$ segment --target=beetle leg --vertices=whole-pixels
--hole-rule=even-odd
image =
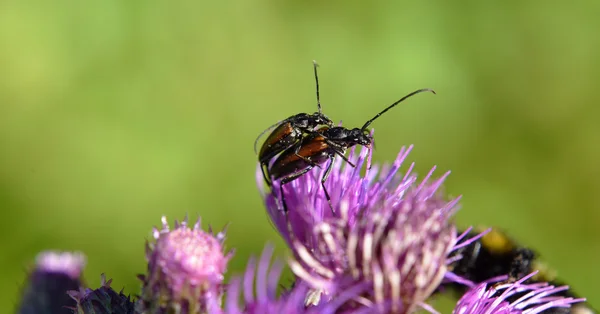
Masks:
[[[321,169],[323,168],[318,164],[314,162],[308,158],[304,156],[302,156],[297,153],[295,153],[295,155],[303,160],[310,165],[314,167],[315,166]]]
[[[333,152],[339,156],[346,162],[351,166],[354,168],[356,167],[355,164],[350,161],[345,155],[346,148],[344,148],[334,142],[330,140],[326,139],[326,143],[333,149]]]
[[[355,164],[350,161],[344,154],[345,153],[336,149],[335,152],[338,156],[339,156],[346,162],[351,166],[354,168],[356,167]]]
[[[285,201],[285,198],[283,190],[283,186],[288,183],[293,181],[303,175],[309,171],[313,168],[313,165],[309,165],[307,168],[295,173],[291,174],[288,176],[280,180],[280,194],[283,210],[285,215],[287,216],[288,208],[287,210],[287,205]]]
[[[328,203],[331,210],[335,216],[335,212],[331,203],[330,195],[329,194],[325,186],[325,182],[331,172],[334,161],[334,158],[335,157],[331,156],[329,157],[330,161],[328,167],[327,167],[323,176],[321,180],[321,184]]]

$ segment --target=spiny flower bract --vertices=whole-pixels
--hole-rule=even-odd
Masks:
[[[103,273],[101,276],[101,287],[97,289],[82,288],[78,291],[70,291],[69,294],[77,303],[74,313],[83,314],[101,314],[105,313],[134,314],[135,304],[130,297],[123,294],[123,291],[117,292],[111,288],[112,279],[108,281]]]

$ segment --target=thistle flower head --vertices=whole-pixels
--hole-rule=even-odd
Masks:
[[[336,297],[338,293],[360,282],[368,282],[372,287],[360,302],[366,306],[377,305],[381,310],[386,309],[399,313],[411,313],[419,306],[425,306],[424,301],[445,278],[448,255],[456,245],[457,240],[455,227],[449,220],[456,210],[458,198],[447,202],[437,191],[448,174],[431,181],[433,169],[420,183],[412,172],[413,163],[403,176],[397,172],[412,148],[401,150],[393,165],[374,166],[370,169],[368,160],[366,174],[361,177],[360,168],[366,159],[370,160],[370,150],[364,150],[358,157],[352,152],[349,159],[357,166],[353,169],[347,162],[343,168],[338,160],[325,184],[336,210],[332,214],[321,189],[321,171],[316,171],[303,176],[284,187],[289,213],[289,228],[286,223],[286,217],[277,207],[274,193],[264,195],[271,218],[294,250],[296,259],[290,262],[293,272],[323,296],[325,301]]]
[[[79,289],[81,282],[80,276],[85,265],[85,257],[82,253],[45,251],[37,255],[35,268],[29,276],[18,312],[20,314],[36,313],[37,314],[50,313],[54,314],[59,313],[71,313],[70,307],[75,307],[75,302],[68,296],[67,291]]]
[[[139,277],[143,282],[141,307],[151,312],[172,311],[184,313],[190,313],[203,312],[220,298],[223,278],[227,264],[233,253],[225,253],[223,249],[224,232],[220,232],[215,235],[210,227],[208,232],[202,231],[199,218],[192,228],[188,227],[187,219],[180,223],[176,221],[174,229],[170,230],[166,217],[162,217],[162,229],[154,228],[153,233],[155,243],[147,243],[146,252],[148,263],[148,275]]]
[[[101,287],[97,289],[84,289],[82,288],[78,291],[69,291],[69,295],[76,301],[77,305],[74,313],[86,314],[105,313],[134,314],[135,303],[131,301],[130,297],[123,294],[122,290],[118,293],[111,288],[112,279],[107,281],[105,275],[101,274]]]
[[[572,304],[586,301],[582,298],[578,299],[561,296],[560,293],[567,290],[568,286],[555,287],[546,283],[540,283],[524,284],[528,279],[534,276],[538,272],[534,272],[513,283],[490,285],[491,282],[507,279],[506,277],[498,278],[492,280],[478,285],[474,288],[468,291],[459,301],[452,314],[537,314],[552,308],[569,308]]]

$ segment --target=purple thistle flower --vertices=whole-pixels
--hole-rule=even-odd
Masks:
[[[80,253],[63,252],[63,253],[48,251],[37,255],[35,268],[29,277],[25,287],[21,303],[17,312],[18,314],[72,313],[71,307],[75,307],[75,301],[71,299],[67,293],[70,290],[79,289],[81,282],[80,276],[85,265],[85,256]]]
[[[118,293],[111,288],[112,279],[107,281],[105,275],[101,274],[101,287],[97,289],[84,289],[82,288],[78,291],[69,291],[69,295],[76,301],[77,307],[73,309],[74,313],[89,314],[111,313],[118,314],[134,314],[135,304],[129,296],[124,295],[122,290]]]
[[[276,260],[271,265],[270,261],[273,253],[273,246],[267,245],[258,262],[253,257],[249,260],[246,271],[243,277],[234,277],[228,285],[224,311],[218,310],[210,314],[254,314],[275,313],[298,314],[312,314],[355,313],[346,311],[340,311],[339,307],[358,295],[364,289],[364,285],[358,285],[343,292],[337,300],[315,306],[306,306],[306,298],[310,288],[301,281],[289,290],[282,292],[280,296],[276,294],[281,273],[284,265],[281,261]],[[243,297],[243,307],[239,303],[240,293]]]
[[[225,253],[223,247],[225,236],[224,230],[214,235],[211,228],[206,232],[201,229],[200,218],[194,225],[192,229],[188,227],[187,217],[182,223],[175,222],[174,230],[170,230],[166,217],[162,216],[162,229],[153,228],[154,243],[146,243],[146,255],[148,262],[148,274],[138,276],[143,282],[141,299],[139,303],[140,311],[151,313],[204,313],[209,309],[218,305],[221,296],[223,276],[226,270],[227,264],[233,255],[232,251]]]
[[[412,172],[414,162],[402,177],[398,172],[413,147],[402,148],[393,164],[375,165],[370,165],[371,151],[363,148],[358,155],[355,149],[350,150],[348,159],[352,161],[356,167],[351,166],[339,157],[335,159],[331,172],[326,181],[325,185],[330,195],[335,214],[333,214],[326,200],[320,181],[328,165],[323,165],[320,169],[316,168],[284,186],[283,190],[286,196],[286,201],[289,211],[286,217],[279,204],[279,181],[274,181],[272,191],[267,191],[264,184],[260,168],[256,170],[256,178],[259,189],[265,201],[266,208],[271,220],[287,242],[291,245],[290,228],[293,232],[293,237],[309,248],[315,248],[320,244],[313,237],[313,227],[330,218],[340,218],[342,204],[347,204],[346,214],[350,224],[354,224],[364,209],[373,207],[377,204],[397,204],[410,189],[415,190],[416,177]],[[425,181],[431,177],[434,167],[419,188],[428,190],[421,191],[423,196],[430,192],[427,202],[431,204],[436,203],[438,207],[445,206],[454,206],[457,200],[449,204],[437,195],[433,195],[449,173],[425,187]],[[367,169],[365,175],[361,177],[360,170],[367,160]]]
[[[370,170],[370,152],[364,149],[358,157],[352,151],[349,158],[357,167],[352,167],[338,158],[326,183],[335,211],[332,215],[319,182],[324,170],[313,171],[284,186],[288,208],[289,225],[283,212],[278,209],[275,193],[266,194],[261,187],[271,219],[292,248],[297,258],[290,263],[292,271],[314,289],[313,296],[320,292],[326,299],[312,298],[317,304],[334,298],[345,289],[360,282],[368,282],[371,286],[370,292],[364,295],[363,304],[369,306],[375,305],[383,312],[412,313],[419,307],[429,308],[424,301],[439,285],[447,274],[448,255],[457,245],[456,229],[449,219],[455,212],[458,198],[446,202],[437,191],[449,173],[436,180],[431,180],[433,168],[419,184],[416,176],[412,173],[413,163],[404,175],[399,175],[398,171],[412,147],[402,148],[393,165],[374,166]],[[360,169],[368,157],[365,176],[360,176]],[[275,181],[273,191],[279,190]]]
[[[546,283],[540,283],[524,284],[527,280],[535,275],[537,271],[513,283],[496,284],[490,286],[489,283],[507,279],[506,275],[478,285],[474,288],[468,291],[458,302],[452,314],[535,314],[540,313],[549,309],[562,308],[570,308],[572,304],[585,301],[584,297],[577,299],[570,297],[557,296],[556,294],[568,289],[568,286],[555,287]]]

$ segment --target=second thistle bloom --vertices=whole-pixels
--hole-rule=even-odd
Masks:
[[[162,228],[154,228],[153,235],[155,242],[147,244],[146,254],[148,261],[148,275],[139,277],[144,281],[140,303],[140,307],[143,312],[156,313],[204,313],[218,304],[222,290],[222,283],[227,264],[232,256],[231,252],[225,253],[223,248],[224,232],[220,232],[215,235],[210,228],[207,233],[201,229],[199,219],[192,228],[188,227],[187,219],[180,223],[176,221],[174,230],[170,229],[165,217],[162,217]]]

